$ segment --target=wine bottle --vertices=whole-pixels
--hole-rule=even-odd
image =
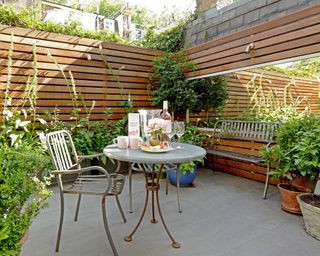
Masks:
[[[163,110],[160,117],[164,120],[165,120],[165,133],[170,134],[171,132],[171,116],[169,112],[168,111],[168,101],[163,101]]]

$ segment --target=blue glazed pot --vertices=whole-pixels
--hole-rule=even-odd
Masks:
[[[178,171],[179,177],[179,183],[181,187],[186,187],[191,185],[195,179],[196,178],[197,170],[197,165],[194,166],[194,171],[193,173],[189,172],[186,172],[186,174],[182,174],[180,170]],[[168,173],[168,177],[171,184],[176,186],[177,185],[176,172],[177,171],[169,171]]]

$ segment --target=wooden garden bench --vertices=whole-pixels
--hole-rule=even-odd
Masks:
[[[230,159],[242,162],[245,162],[257,165],[261,165],[266,167],[266,176],[265,185],[263,193],[263,199],[266,199],[269,181],[269,173],[270,167],[268,163],[265,163],[261,154],[261,149],[264,147],[268,147],[275,143],[274,139],[276,131],[276,128],[281,124],[273,122],[256,122],[250,121],[228,120],[219,120],[213,129],[199,129],[208,132],[212,132],[214,139],[214,144],[207,149],[207,153],[219,158]]]

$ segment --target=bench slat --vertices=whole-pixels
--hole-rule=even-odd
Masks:
[[[263,158],[261,157],[249,154],[245,154],[234,152],[221,150],[209,149],[207,151],[208,154],[212,154],[216,156],[224,157],[239,160],[254,163],[258,164],[259,163],[263,163]]]

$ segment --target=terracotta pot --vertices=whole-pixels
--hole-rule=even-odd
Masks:
[[[308,234],[317,239],[320,240],[320,208],[307,203],[304,200],[308,197],[312,196],[312,194],[302,194],[297,196],[297,199],[300,205],[302,212],[305,225],[305,229]]]
[[[298,191],[293,191],[288,188],[290,187],[288,183],[280,183],[277,185],[280,193],[281,201],[281,207],[284,211],[295,214],[300,215],[302,215],[300,207],[298,202],[296,198],[299,195],[306,192],[310,191],[304,187],[300,186],[294,186],[294,188]]]
[[[292,183],[295,186],[301,186],[309,189],[311,193],[312,192],[313,192],[315,188],[316,182],[316,180],[311,181],[309,177],[301,176],[302,175],[297,175],[294,179]]]

